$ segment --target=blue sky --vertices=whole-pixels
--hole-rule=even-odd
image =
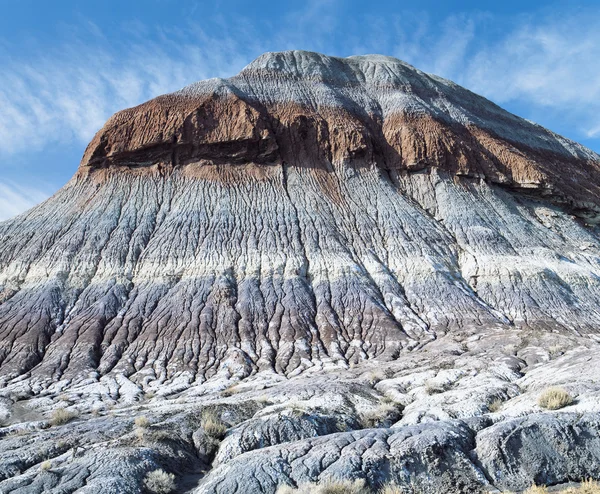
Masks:
[[[422,69],[450,79],[489,98],[514,113],[537,122],[600,153],[600,1],[529,2],[508,0],[503,2],[411,0],[402,2],[329,0],[296,2],[251,1],[91,0],[0,0],[3,15],[0,19],[0,220],[13,216],[52,194],[73,176],[87,142],[112,113],[204,78],[232,76],[262,52],[292,49],[313,50],[337,56],[378,53],[395,56]]]

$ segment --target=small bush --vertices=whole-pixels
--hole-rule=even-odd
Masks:
[[[449,385],[446,383],[438,384],[440,383],[434,383],[429,381],[425,383],[425,392],[429,395],[438,394],[443,393],[449,389]]]
[[[146,428],[150,426],[150,422],[147,418],[146,416],[139,416],[135,418],[134,423],[136,427],[141,428]]]
[[[58,408],[52,412],[50,423],[53,426],[62,425],[67,423],[73,419],[76,418],[77,414],[68,410],[64,408]]]
[[[385,374],[381,372],[378,372],[370,371],[364,374],[365,379],[370,386],[374,386],[385,378]]]
[[[43,471],[47,471],[51,469],[52,468],[52,464],[50,460],[46,460],[40,464],[40,469]]]
[[[201,420],[201,426],[206,434],[211,437],[220,439],[223,438],[227,430],[226,426],[217,413],[213,410],[208,409],[203,412]]]
[[[157,469],[147,474],[144,480],[144,485],[147,490],[155,494],[168,494],[174,491],[176,486],[175,483],[175,475],[168,473],[161,469]]]
[[[394,484],[389,484],[385,486],[379,491],[379,494],[405,494],[406,491],[398,486]]]
[[[554,388],[549,388],[542,392],[538,399],[538,405],[543,408],[550,410],[556,410],[567,406],[573,403],[573,399],[565,389],[558,387],[552,387]]]
[[[600,484],[592,479],[588,479],[583,481],[580,486],[578,492],[581,494],[600,494]]]
[[[395,422],[400,419],[401,413],[397,405],[391,404],[383,404],[375,409],[364,412],[360,415],[360,423],[363,428],[375,428],[385,426],[391,426],[393,422]]]
[[[493,413],[497,412],[502,408],[503,402],[501,399],[497,398],[490,402],[487,406],[489,412]]]
[[[544,485],[540,486],[532,485],[531,487],[524,491],[523,490],[523,494],[546,494],[548,493],[548,489]]]
[[[368,494],[369,490],[366,488],[365,481],[361,479],[362,480],[348,481],[329,481],[319,486],[319,494]]]
[[[153,443],[157,443],[169,441],[175,439],[175,440],[179,438],[178,434],[173,433],[168,430],[160,429],[147,429],[143,437],[145,441]]]
[[[383,395],[381,399],[381,403],[385,405],[390,405],[395,403],[395,400],[391,397],[387,395]]]
[[[578,488],[570,488],[564,491],[563,490],[564,494],[600,494],[600,484],[592,479],[588,479],[583,481]]]
[[[366,486],[365,481],[361,479],[362,480],[348,481],[324,481],[326,482],[316,484],[312,483],[300,484],[297,489],[287,485],[279,487],[276,494],[369,494],[370,490]]]

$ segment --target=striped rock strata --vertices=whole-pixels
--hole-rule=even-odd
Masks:
[[[5,381],[26,373],[43,386],[58,380],[97,379],[114,372],[142,385],[155,381],[201,382],[223,370],[245,376],[265,369],[289,375],[312,366],[344,366],[374,357],[388,359],[457,328],[492,325],[569,331],[578,334],[596,333],[600,314],[599,240],[595,220],[600,207],[600,158],[594,152],[507,112],[463,88],[388,57],[366,56],[341,59],[306,52],[266,53],[230,79],[211,79],[114,115],[92,140],[73,179],[49,200],[17,218],[0,224],[0,373]]]

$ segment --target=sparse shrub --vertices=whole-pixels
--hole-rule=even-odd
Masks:
[[[157,469],[148,473],[144,480],[144,485],[147,490],[155,494],[167,494],[173,492],[175,489],[175,475],[168,473],[161,469]]]
[[[46,460],[40,464],[40,469],[43,471],[47,471],[51,469],[52,468],[52,464],[50,460]]]
[[[407,492],[406,491],[395,484],[391,483],[386,485],[380,489],[379,494],[404,494]]]
[[[300,494],[304,491],[301,491],[298,487],[298,489],[288,485],[283,485],[279,486],[276,492],[276,494]]]
[[[135,418],[134,421],[135,426],[139,428],[146,428],[150,426],[150,422],[147,417],[142,415]]]
[[[360,479],[361,480],[349,481],[329,481],[319,486],[319,494],[368,494],[369,491],[366,486],[364,480]]]
[[[390,368],[386,368],[384,371],[384,374],[386,379],[390,379],[394,377],[395,376],[395,372],[394,370]]]
[[[444,392],[448,390],[448,384],[444,383],[436,383],[429,381],[428,380],[425,384],[425,391],[428,395],[439,394]]]
[[[146,441],[156,443],[167,441],[179,437],[178,435],[167,430],[161,429],[157,429],[151,428],[153,429],[146,429],[143,437]]]
[[[500,398],[496,398],[487,405],[489,412],[493,413],[497,412],[502,408],[503,402]]]
[[[135,430],[135,434],[138,441],[142,442],[144,441],[146,436],[145,431],[146,433],[145,429],[141,428],[136,428]]]
[[[300,403],[296,401],[290,403],[289,404],[287,408],[293,416],[298,417],[303,417],[307,412],[305,406]]]
[[[64,408],[58,408],[52,412],[50,423],[53,426],[62,425],[67,423],[77,417],[77,414]]]
[[[559,387],[552,387],[554,388],[549,388],[542,392],[538,399],[538,405],[543,408],[550,410],[556,410],[567,406],[573,403],[573,399],[567,391]]]
[[[441,370],[453,369],[456,365],[455,360],[451,359],[443,359],[438,363],[437,368]]]
[[[581,494],[600,494],[600,484],[592,479],[588,479],[583,481],[580,486],[578,492]]]
[[[360,415],[360,423],[363,428],[373,428],[385,426],[391,426],[392,423],[400,419],[401,413],[397,405],[391,404],[383,404],[375,409],[364,412]]]
[[[226,426],[219,416],[215,411],[210,409],[203,410],[201,421],[201,425],[205,433],[211,437],[220,439],[223,438],[227,430]]]
[[[540,486],[532,485],[532,486],[523,492],[523,494],[546,494],[548,493],[548,489],[544,485]]]
[[[387,395],[384,395],[381,399],[381,403],[386,405],[393,404],[395,403],[394,399]]]
[[[578,488],[569,488],[562,493],[564,494],[600,494],[600,484],[592,479],[588,479],[583,481]]]
[[[336,481],[332,480],[317,484],[312,483],[300,484],[297,489],[287,485],[279,487],[276,494],[369,494],[370,490],[367,488],[364,480],[360,479],[361,480],[347,481]]]
[[[367,382],[370,386],[374,386],[385,378],[385,374],[381,372],[368,371],[364,376]]]
[[[551,346],[548,350],[550,358],[555,358],[563,354],[564,354],[564,349],[562,346],[558,345],[553,345],[555,346]]]
[[[265,405],[272,403],[267,394],[263,394],[263,395],[258,396],[255,400],[257,403]]]

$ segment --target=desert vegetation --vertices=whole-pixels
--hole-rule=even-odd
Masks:
[[[148,473],[144,480],[144,487],[150,492],[154,494],[168,494],[174,491],[176,486],[175,481],[175,475],[168,473],[161,469],[157,469]]]
[[[569,393],[565,389],[558,387],[553,387],[547,389],[541,393],[538,399],[538,405],[542,408],[550,410],[556,410],[567,406],[573,403],[573,399]]]
[[[77,414],[64,408],[58,408],[52,412],[50,420],[50,425],[55,426],[66,424],[72,420],[77,417]]]
[[[503,402],[501,399],[497,398],[493,400],[487,405],[489,412],[493,413],[497,412],[502,408]]]
[[[308,483],[302,484],[295,488],[287,485],[282,486],[277,490],[277,494],[421,494],[420,490],[412,486],[408,490],[400,487],[393,482],[385,485],[378,489],[372,489],[361,479],[351,481],[343,481],[331,480],[320,483]]]
[[[321,483],[311,483],[301,484],[296,488],[289,486],[283,486],[278,489],[277,494],[370,494],[371,492],[366,486],[365,482],[362,480],[346,481],[338,481],[332,480]]]
[[[138,428],[146,428],[150,426],[150,422],[147,417],[142,415],[143,416],[139,416],[134,419],[134,425]]]
[[[209,409],[203,410],[201,421],[201,425],[205,433],[209,436],[213,438],[219,439],[223,438],[227,430],[227,427],[222,420],[219,415],[215,410]]]
[[[398,405],[391,403],[383,403],[376,408],[362,413],[360,416],[360,423],[363,428],[373,428],[392,425],[392,423],[400,419],[401,413]]]
[[[578,487],[570,487],[566,489],[559,491],[554,491],[560,494],[600,494],[600,484],[592,479],[587,479],[582,482]],[[545,486],[540,486],[534,485],[529,488],[522,493],[525,494],[549,494],[549,489]]]

